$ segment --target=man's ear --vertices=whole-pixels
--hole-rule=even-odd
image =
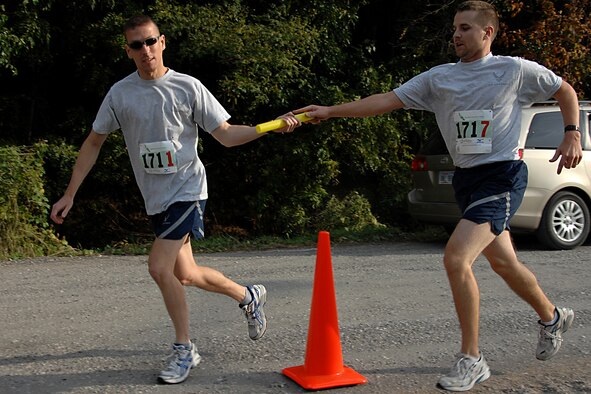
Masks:
[[[486,26],[484,30],[485,30],[485,37],[489,37],[487,38],[492,41],[492,40],[494,36],[494,27],[492,26]]]

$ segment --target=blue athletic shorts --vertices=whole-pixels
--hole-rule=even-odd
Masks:
[[[203,218],[206,200],[199,201],[185,202],[179,202],[173,203],[165,212],[150,216],[155,233],[158,238],[174,240],[179,240],[185,237],[187,234],[192,233],[196,240],[204,237],[204,229]]]
[[[509,222],[521,204],[526,188],[528,176],[528,170],[526,164],[521,160],[492,163],[470,168],[456,168],[452,182],[459,207],[462,213],[462,218],[466,219],[478,224],[490,222],[492,232],[497,235],[501,234],[505,229],[510,230]]]

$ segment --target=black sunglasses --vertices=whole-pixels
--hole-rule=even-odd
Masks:
[[[134,41],[127,43],[128,47],[129,47],[134,50],[138,50],[142,49],[144,45],[148,46],[152,46],[157,43],[160,37],[160,36],[156,37],[150,37],[143,41]]]

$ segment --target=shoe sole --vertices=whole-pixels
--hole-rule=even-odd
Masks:
[[[572,313],[567,316],[565,320],[564,327],[563,325],[562,333],[567,332],[568,330],[571,326],[574,320],[575,315],[573,310]]]
[[[184,382],[188,377],[189,376],[189,372],[191,368],[188,368],[186,374],[180,377],[174,378],[166,378],[158,377],[158,381],[162,383],[171,384],[176,384]]]
[[[258,285],[261,290],[261,294],[259,298],[259,309],[263,309],[266,303],[266,299],[267,293],[266,288],[262,285]],[[264,320],[263,318],[263,328],[260,333],[256,336],[254,337],[249,337],[253,340],[257,340],[261,338],[266,332],[267,326],[266,317],[266,315]],[[262,311],[262,315],[264,315],[264,311]]]
[[[190,370],[195,367],[201,362],[202,358],[199,354],[196,354],[192,362],[191,367],[192,368],[187,369],[187,373],[183,376],[177,378],[167,379],[163,378],[159,376],[157,380],[161,383],[170,384],[176,384],[184,382],[188,377],[189,375]]]
[[[438,382],[437,387],[448,391],[461,392],[468,391],[472,389],[475,385],[475,384],[484,382],[486,380],[491,377],[490,369],[488,369],[470,384],[470,385],[462,387],[444,387],[439,383]]]

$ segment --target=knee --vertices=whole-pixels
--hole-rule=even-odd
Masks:
[[[156,283],[160,283],[162,282],[163,274],[162,270],[150,264],[148,264],[148,269],[149,273],[152,278]]]
[[[167,280],[174,274],[166,267],[148,263],[148,269],[149,273],[152,278],[159,286],[167,282]]]
[[[517,261],[509,261],[501,259],[493,259],[489,261],[490,265],[494,272],[501,276],[507,275],[514,271],[518,264],[521,264]]]
[[[452,254],[448,254],[444,254],[443,263],[448,277],[456,277],[465,273],[470,270],[470,265],[461,259],[457,257]]]
[[[167,283],[166,278],[170,278],[175,277],[183,286],[192,285],[194,281],[189,277],[181,274],[173,273],[168,271],[157,267],[149,266],[148,269],[150,275],[155,282],[159,286],[164,283]]]

